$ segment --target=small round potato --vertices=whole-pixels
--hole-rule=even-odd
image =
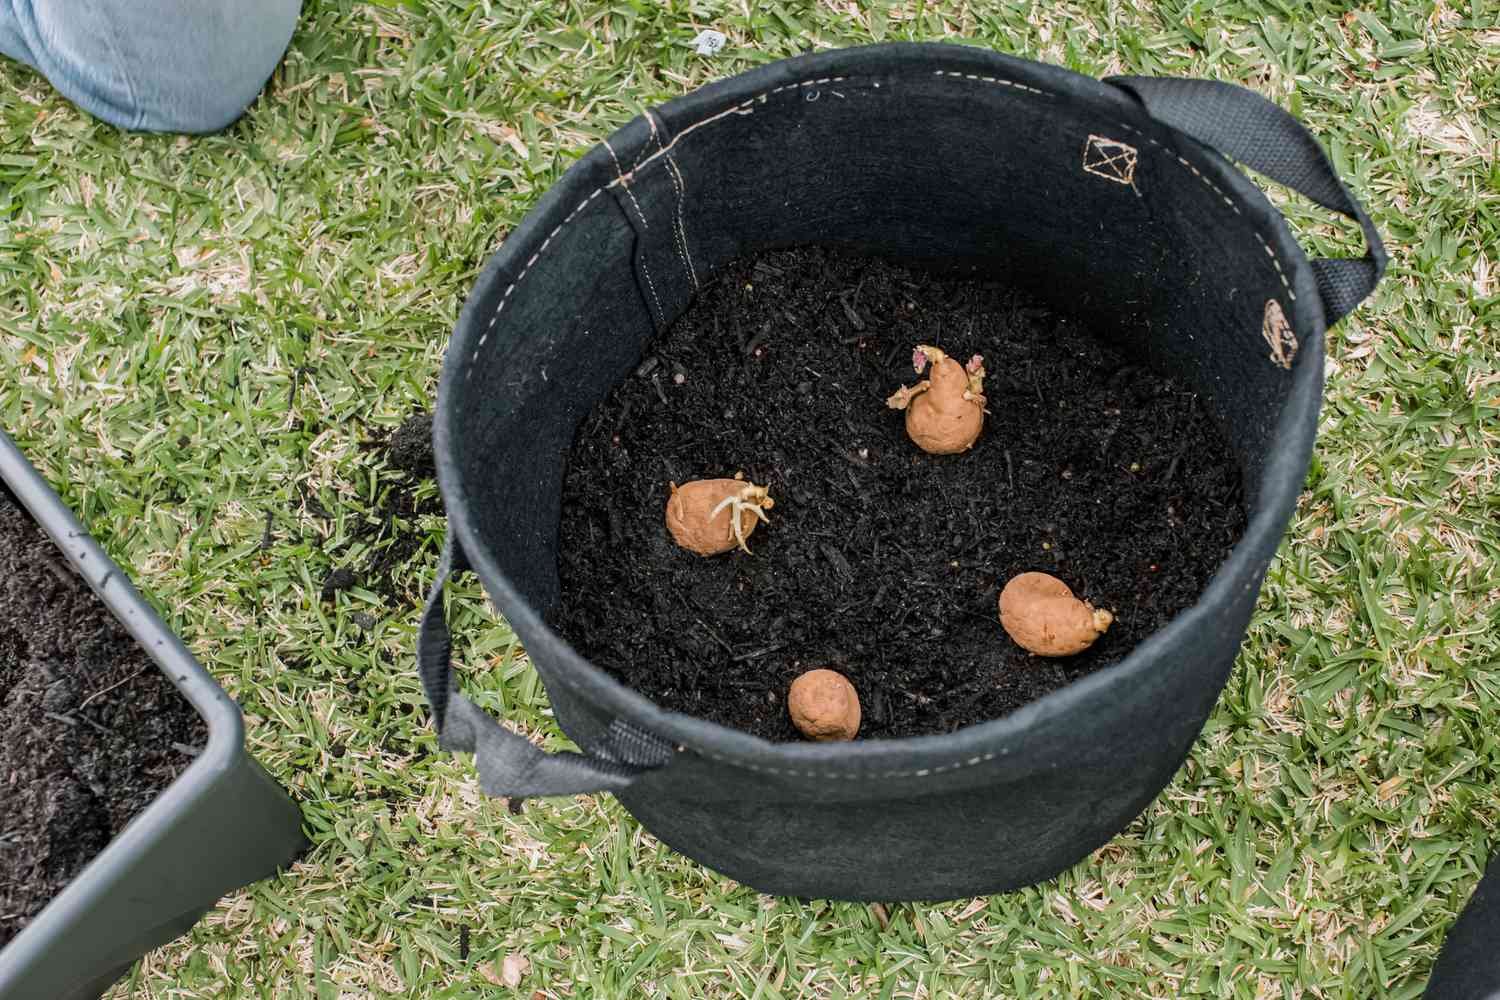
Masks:
[[[789,713],[796,728],[807,738],[817,741],[851,741],[858,732],[861,720],[861,711],[857,693],[852,685],[841,673],[820,667],[802,674],[791,685],[787,701]]]
[[[1064,582],[1048,574],[1028,571],[1015,577],[1004,586],[999,598],[999,617],[1005,630],[1018,645],[1039,656],[1054,657],[1070,656],[1082,652],[1107,630],[1114,618],[1111,613],[1078,599]]]

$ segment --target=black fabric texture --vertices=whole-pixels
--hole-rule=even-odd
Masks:
[[[1230,84],[1209,80],[1135,77],[1115,77],[1107,80],[1138,96],[1153,117],[1233,159],[1329,208],[1358,221],[1367,244],[1367,255],[1360,259],[1318,259],[1310,261],[1323,299],[1326,322],[1332,326],[1368,296],[1384,273],[1387,255],[1372,221],[1344,186],[1316,140],[1291,115],[1261,96]]]
[[[1445,940],[1425,994],[1426,1000],[1500,1000],[1500,857],[1491,860],[1489,868]]]
[[[552,774],[519,746],[479,764],[487,792],[538,795],[607,787],[666,844],[769,892],[860,899],[948,898],[1011,888],[1050,877],[1103,844],[1154,798],[1180,765],[1228,676],[1263,579],[1306,475],[1320,400],[1325,316],[1316,274],[1265,197],[1221,155],[1156,119],[1126,91],[1067,71],[964,46],[895,44],[799,56],[708,86],[634,120],[574,164],[511,235],[477,281],[449,346],[433,428],[450,534],[536,663],[562,727],[586,758]],[[639,362],[644,349],[725,262],[763,249],[811,242],[1014,282],[1080,316],[1132,358],[1191,384],[1223,428],[1251,499],[1248,531],[1197,603],[1117,664],[1006,716],[944,736],[826,745],[774,743],[661,709],[583,660],[541,618],[556,600],[561,464],[579,419]],[[445,724],[444,746],[468,744],[445,729],[484,726],[452,702],[439,594],[423,636],[423,678]]]
[[[474,753],[481,787],[487,794],[520,798],[622,789],[644,768],[660,766],[670,758],[670,745],[617,718],[596,746],[594,755],[544,752],[522,736],[508,730],[457,690],[451,672],[451,637],[444,618],[443,591],[453,569],[466,567],[466,562],[449,537],[420,625],[418,644],[419,670],[442,750]]]

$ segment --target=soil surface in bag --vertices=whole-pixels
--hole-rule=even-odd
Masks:
[[[777,740],[797,739],[784,703],[792,679],[812,667],[833,667],[854,682],[864,711],[860,739],[941,733],[1000,716],[1118,660],[1194,601],[1246,527],[1239,471],[1215,422],[1185,385],[1138,367],[1073,320],[1004,285],[910,270],[896,263],[801,247],[742,260],[724,269],[615,391],[582,420],[568,458],[560,530],[560,601],[548,620],[580,653],[659,705]],[[962,362],[983,354],[988,415],[974,449],[951,457],[924,454],[907,438],[904,413],[885,406],[894,389],[917,382],[911,354],[918,343],[935,345]],[[1058,575],[1080,597],[1115,614],[1114,625],[1089,650],[1067,659],[1038,659],[1017,646],[998,624],[997,594],[1012,575],[1033,570]],[[776,505],[748,539],[751,551],[702,558],[675,546],[663,522],[670,484],[738,474],[768,488]]]
[[[0,486],[0,947],[4,946],[189,765],[207,741],[207,725],[72,568],[69,563],[8,492]]]

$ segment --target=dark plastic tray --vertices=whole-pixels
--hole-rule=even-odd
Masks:
[[[0,954],[0,1000],[96,1000],[146,952],[188,931],[224,894],[274,873],[305,850],[300,811],[287,795],[246,752],[240,709],[138,594],[123,571],[102,550],[4,432],[0,430],[0,478],[89,585],[206,721],[210,737],[202,754],[107,846]]]

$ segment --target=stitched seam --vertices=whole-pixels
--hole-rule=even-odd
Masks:
[[[619,185],[625,189],[645,225],[644,216],[627,182],[635,173],[659,157],[669,157],[670,152],[686,135],[731,115],[753,113],[752,105],[783,91],[844,81],[847,77],[837,76],[783,85],[748,99],[685,128],[654,153],[637,163],[629,173],[622,173],[618,158],[606,139],[604,144],[616,166],[617,179],[593,191],[554,229],[507,288],[466,368],[465,382],[471,377],[479,352],[511,294],[542,253],[563,228],[607,188]],[[922,769],[848,773],[774,768],[755,764],[709,751],[694,748],[687,752],[756,772],[782,776],[850,780],[863,780],[920,777],[972,767],[994,760],[999,754],[991,752],[948,764]],[[1152,145],[1167,152],[1219,195],[1237,215],[1243,216],[1239,206],[1219,187],[1174,150],[1152,137],[1146,136]],[[1057,96],[1046,91],[1001,78],[938,70],[935,75],[980,81],[1044,96]],[[1256,227],[1250,228],[1270,256],[1290,298],[1295,297],[1275,252]],[[643,258],[642,265],[654,299],[656,294]],[[1145,135],[1138,129],[1122,122],[1119,126],[1139,135]],[[565,685],[575,690],[583,689],[564,677],[559,677]]]
[[[539,248],[529,259],[527,264],[507,286],[483,334],[477,344],[466,369],[465,378],[466,383],[472,376],[473,367],[482,348],[493,330],[500,315],[514,290],[548,246],[558,236],[559,232],[605,190],[601,186],[585,198],[552,230]]]
[[[753,113],[753,104],[765,102],[769,96],[785,91],[806,87],[844,81],[848,77],[839,76],[803,81],[799,83],[783,85],[745,100],[733,106],[684,128],[659,150],[645,159],[628,173],[607,185],[611,186],[628,182],[636,171],[648,165],[657,158],[668,154],[685,137],[700,128],[714,123],[730,115],[744,115]]]
[[[672,148],[687,135],[730,115],[753,113],[752,106],[758,101],[763,102],[770,95],[793,89],[844,81],[847,77],[827,77],[779,86],[762,94],[750,98],[685,128],[657,151],[640,162],[628,174],[621,174],[619,161],[608,141],[604,143],[616,165],[617,179],[605,186],[625,185],[634,173],[658,157],[669,155]],[[1169,153],[1218,195],[1236,215],[1243,216],[1240,207],[1224,190],[1194,167],[1174,150],[1134,126],[1120,121],[1119,126],[1148,140],[1152,145]],[[585,204],[603,191],[602,187],[593,192],[551,232],[538,251],[507,289],[478,345],[482,346],[511,293],[535,260],[564,226],[573,220]],[[1013,88],[1045,96],[1054,96],[1045,91],[1001,78],[938,70],[935,75],[980,81]],[[1290,299],[1295,302],[1296,297],[1278,257],[1256,228],[1250,227],[1267,250]],[[465,380],[472,376],[472,365],[477,362],[478,350],[471,357]]]
[[[642,272],[645,278],[652,297],[656,304],[656,313],[660,323],[665,323],[665,314],[650,274],[644,250],[639,256]],[[629,185],[622,183],[622,187],[635,209],[644,230],[649,228],[641,207]],[[623,182],[624,175],[621,169],[620,162],[609,142],[604,139],[604,144],[616,166],[617,174]]]
[[[650,149],[650,145],[653,140],[659,152],[662,147],[659,131],[655,122],[655,116],[649,108],[643,113],[650,129],[650,136],[647,142],[643,144],[638,154],[636,163],[632,167],[632,174],[640,165],[641,161]]]
[[[720,762],[729,764],[756,772],[781,776],[846,780],[890,779],[908,777],[923,777],[979,765],[996,759],[1000,754],[989,752],[951,763],[927,768],[904,770],[892,770],[880,772],[858,772],[850,773],[776,768],[753,764],[734,758],[703,750],[693,749],[688,752]]]
[[[669,177],[676,191],[676,199],[675,212],[671,222],[673,240],[677,254],[685,272],[693,283],[695,290],[699,287],[696,278],[685,251],[686,242],[681,223],[683,189],[679,183],[679,177]],[[645,115],[651,130],[651,137],[660,148],[661,144],[653,113],[647,110]],[[638,172],[641,160],[649,146],[649,142],[643,145],[641,154],[631,172],[633,176]],[[672,157],[668,154],[665,161],[669,167],[673,165]],[[618,160],[616,160],[617,174],[620,173]],[[637,202],[637,212],[641,211]]]
[[[613,148],[607,140],[603,140],[603,144],[608,151],[617,171],[617,176],[623,189],[634,206],[642,224],[643,229],[649,228],[643,212],[629,184],[624,181],[626,176],[622,170],[620,162]],[[633,177],[635,169],[630,173]]]
[[[934,76],[946,76],[980,82],[985,82],[1001,86],[1008,87],[1039,95],[1047,95],[1046,91],[1019,83],[1008,79],[954,71],[948,71],[936,70]]]
[[[1085,141],[1081,165],[1085,172],[1134,189],[1134,175],[1138,161],[1138,149],[1115,139],[1091,133]],[[1090,152],[1096,156],[1094,160],[1090,161]]]
[[[679,256],[696,292],[700,287],[687,245],[685,230],[682,219],[682,201],[685,195],[685,185],[672,157],[668,154],[665,161],[675,176],[671,178],[677,193],[677,202],[675,208],[675,219],[672,223]],[[632,176],[638,170],[650,146],[650,142],[654,140],[659,152],[663,152],[664,148],[653,112],[649,108],[643,113],[650,129],[650,140],[642,148],[632,169]]]
[[[653,300],[656,305],[657,318],[660,323],[665,324],[666,320],[663,308],[654,285],[644,251],[640,255],[640,261],[642,272],[645,278]]]
[[[665,324],[666,320],[663,308],[658,296],[651,277],[644,253],[640,257],[642,272],[646,279],[652,298],[656,304],[657,314],[661,323]]]
[[[1175,149],[1160,142],[1156,138],[1145,136],[1152,144],[1166,153],[1181,167],[1185,169],[1209,188],[1238,216],[1243,217],[1243,213],[1238,204],[1216,183],[1201,172],[1198,168]],[[1268,255],[1290,300],[1295,301],[1296,296],[1279,257],[1257,227],[1251,226],[1251,231]],[[1144,136],[1140,129],[1119,121],[1119,126],[1135,134]]]
[[[685,200],[685,182],[673,157],[669,155],[664,159],[670,175],[677,190],[677,203],[674,223],[679,243],[679,251],[685,262],[695,291],[701,288],[687,241],[683,216],[683,204]]]

